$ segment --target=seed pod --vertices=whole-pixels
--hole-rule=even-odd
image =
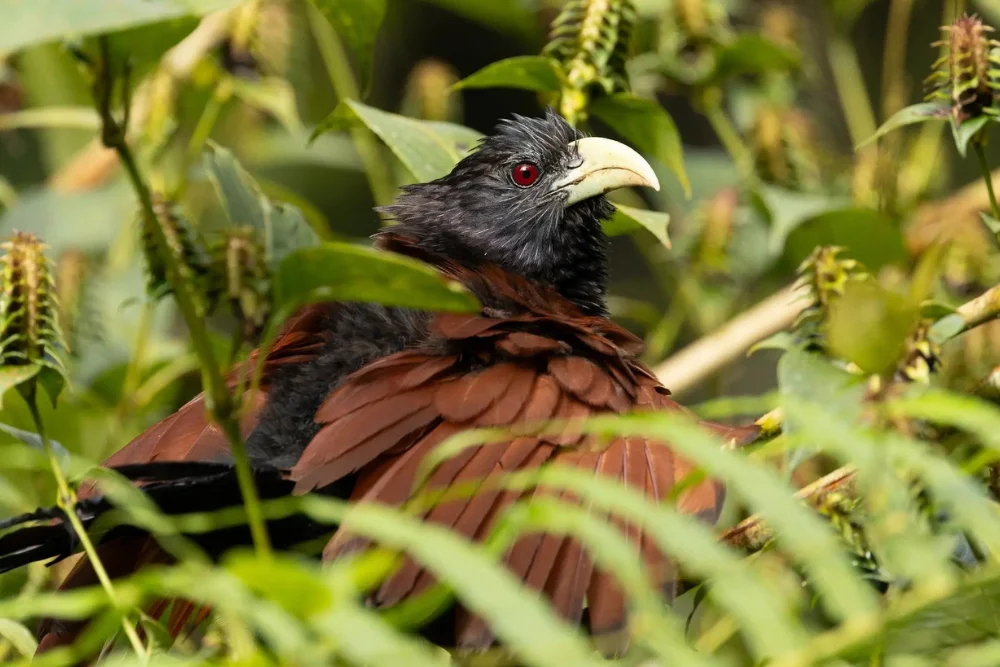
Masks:
[[[452,86],[459,80],[457,73],[448,63],[432,58],[428,58],[417,63],[409,74],[401,107],[402,112],[408,116],[435,121],[457,121],[461,115],[461,98],[452,90]]]
[[[559,111],[571,123],[576,124],[586,119],[589,96],[594,88],[606,94],[627,90],[628,86],[625,68],[632,30],[636,20],[636,11],[632,0],[570,0],[551,24],[549,41],[542,53],[561,62],[566,76],[566,84],[561,96]]]
[[[0,315],[0,366],[35,365],[45,366],[63,372],[64,368],[63,356],[66,347],[58,321],[58,307],[53,276],[50,264],[44,253],[45,245],[30,233],[16,232],[13,236],[0,245]]]
[[[234,314],[244,328],[245,335],[249,338],[261,330],[271,309],[272,298],[270,273],[263,246],[250,227],[227,228],[217,247],[213,248],[213,283],[218,285],[218,294],[230,301]]]
[[[207,254],[198,235],[176,205],[161,197],[155,196],[154,203],[155,220],[150,220],[140,213],[141,225],[141,244],[146,261],[147,271],[147,290],[152,298],[158,299],[173,292],[173,288],[167,278],[167,265],[158,242],[153,225],[158,225],[166,239],[169,251],[179,266],[182,280],[201,286],[208,269],[208,261]]]
[[[799,278],[796,284],[808,290],[810,303],[799,315],[793,325],[798,337],[816,347],[823,348],[822,326],[826,319],[829,307],[832,301],[843,295],[847,284],[851,281],[862,280],[868,277],[862,265],[854,259],[838,257],[844,248],[829,246],[823,246],[815,249],[813,253],[801,263],[798,269]]]
[[[816,135],[810,119],[802,110],[792,108],[763,104],[757,108],[750,132],[750,148],[754,156],[757,172],[763,181],[798,190],[812,190],[821,187],[821,182]]]
[[[975,15],[963,15],[955,20],[951,25],[942,27],[947,39],[932,43],[936,47],[944,47],[945,52],[933,65],[935,71],[926,81],[934,87],[928,98],[951,100],[953,117],[957,123],[986,114],[996,114],[995,104],[1000,87],[1000,55],[996,50],[1000,43],[989,36],[995,31]]]

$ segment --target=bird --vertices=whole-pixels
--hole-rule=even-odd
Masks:
[[[606,194],[624,187],[660,188],[654,169],[637,151],[618,141],[582,134],[551,109],[541,116],[506,118],[446,175],[436,180],[402,187],[394,202],[381,209],[392,221],[374,236],[374,247],[423,262],[470,291],[481,305],[474,313],[429,312],[369,303],[326,302],[307,306],[289,319],[268,351],[254,351],[246,363],[262,380],[239,424],[262,498],[317,492],[360,503],[400,506],[409,499],[420,463],[441,443],[463,430],[566,420],[562,432],[521,430],[507,440],[467,449],[437,467],[426,482],[430,490],[471,482],[479,492],[423,510],[422,519],[448,528],[468,539],[480,542],[513,503],[552,492],[542,489],[511,491],[490,483],[508,472],[559,464],[609,478],[643,493],[652,502],[672,501],[672,492],[695,468],[664,443],[633,436],[599,443],[572,427],[573,420],[599,414],[645,411],[685,411],[641,358],[643,341],[610,319],[607,306],[608,240],[601,226],[615,211]],[[167,513],[200,512],[241,502],[226,436],[208,417],[201,394],[115,452],[104,464],[130,478]],[[597,636],[621,632],[628,622],[628,600],[611,575],[598,569],[581,544],[569,537],[545,534],[522,535],[501,560],[525,585],[543,594],[562,617]],[[80,550],[58,510],[44,510],[1,523],[15,530],[0,537],[0,572],[39,560],[56,561]],[[102,536],[97,549],[110,576],[117,578],[171,559],[155,540],[138,528],[120,527]],[[368,547],[365,539],[297,516],[268,526],[277,548],[333,532],[321,555],[327,562]],[[414,561],[407,559],[370,594],[369,604],[388,608],[428,589],[434,579]],[[678,572],[638,526],[615,523],[654,575],[667,600],[678,594]],[[679,510],[711,524],[717,521],[726,489],[715,480],[704,479],[684,488],[675,501]],[[489,648],[497,641],[486,622],[456,605],[447,619],[445,643],[471,649]],[[112,506],[93,484],[80,487],[77,513],[88,526]],[[40,628],[40,651],[73,641],[83,626],[46,620]],[[213,556],[251,539],[244,526],[197,537]],[[703,423],[733,445],[755,440],[758,428]],[[97,583],[94,569],[82,558],[61,584],[63,590]],[[167,628],[175,636],[187,622],[205,617],[194,605],[174,604]],[[246,368],[229,375],[229,388],[237,388]],[[160,601],[152,614],[162,613],[168,601]],[[562,501],[583,502],[564,493]]]

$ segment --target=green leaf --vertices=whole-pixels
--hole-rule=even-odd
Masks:
[[[958,151],[961,157],[966,157],[969,143],[989,122],[995,122],[994,118],[985,115],[967,119],[959,124],[956,122],[954,116],[951,116],[950,126],[952,130],[952,134]]]
[[[931,120],[945,120],[949,118],[951,113],[950,105],[942,100],[911,105],[897,112],[891,117],[870,137],[856,147],[858,150],[894,130],[907,125],[924,122]]]
[[[275,266],[290,252],[299,248],[317,245],[319,238],[298,209],[290,204],[272,202],[262,195],[259,185],[239,163],[230,151],[210,142],[205,153],[205,166],[210,179],[220,198],[230,224],[237,226],[249,226],[255,229],[264,246],[270,265]]]
[[[0,131],[6,131],[23,128],[73,128],[97,131],[101,128],[101,118],[94,108],[86,107],[52,107],[31,108],[0,114]]]
[[[226,557],[225,567],[250,590],[267,597],[289,613],[303,620],[329,609],[333,603],[333,595],[318,572],[308,563],[298,561],[287,555],[274,555],[265,560],[251,552],[239,551]]]
[[[3,29],[0,33],[0,53],[18,50],[30,45],[69,38],[77,38],[100,33],[106,33],[185,16],[200,16],[236,5],[241,0],[184,0],[30,0],[8,0],[3,7]]]
[[[671,116],[656,102],[625,93],[621,93],[597,99],[591,103],[589,110],[592,115],[607,124],[641,151],[649,154],[662,162],[673,171],[684,188],[686,196],[691,195],[691,186],[684,167],[682,146],[679,132]]]
[[[874,374],[886,372],[898,361],[903,353],[905,340],[912,330],[920,310],[902,295],[886,290],[873,281],[852,281],[847,284],[842,297],[833,301],[829,309],[827,334],[830,348],[834,354],[855,364],[867,373]]]
[[[543,92],[557,92],[563,87],[563,74],[559,62],[546,56],[518,56],[501,60],[490,64],[455,84],[454,89],[475,88],[512,88]]]
[[[348,100],[340,104],[320,124],[313,133],[313,138],[327,131],[341,131],[360,124],[365,125],[385,143],[420,183],[430,181],[448,174],[456,163],[472,149],[483,136],[479,133],[463,126],[442,122],[420,121]]]
[[[776,350],[787,351],[794,345],[795,341],[794,335],[787,331],[780,331],[756,343],[749,348],[746,355],[751,356],[756,352],[762,350]]]
[[[610,236],[616,236],[630,233],[638,229],[646,229],[658,239],[665,247],[670,248],[671,244],[668,236],[667,229],[670,219],[669,213],[636,208],[615,203],[615,213],[612,218],[604,223],[604,231]]]
[[[497,637],[520,656],[524,664],[551,667],[559,665],[594,666],[605,664],[578,631],[558,618],[553,610],[534,592],[524,588],[511,572],[501,566],[481,547],[472,545],[445,527],[419,521],[394,509],[374,504],[358,504],[345,509],[345,504],[307,495],[302,508],[316,520],[337,522],[352,533],[369,537],[384,546],[403,550],[428,569],[436,578],[449,586],[467,609],[484,619]]]
[[[278,305],[294,304],[304,300],[331,300],[381,303],[387,305],[427,310],[455,312],[475,312],[479,307],[478,301],[457,282],[447,280],[432,268],[415,260],[394,254],[353,245],[337,243],[326,243],[316,247],[299,249],[292,252],[280,263],[275,279],[275,292]]]
[[[7,619],[0,618],[0,637],[8,641],[21,656],[28,658],[33,656],[37,648],[37,644],[31,631],[23,625],[17,622]]]
[[[799,226],[809,220],[833,209],[850,207],[850,200],[845,197],[835,197],[810,193],[802,193],[771,185],[762,185],[755,194],[753,200],[770,222],[769,250],[772,256],[776,258],[781,256],[789,235]]]
[[[988,211],[980,211],[979,215],[983,223],[987,228],[991,232],[995,235],[1000,235],[1000,220],[995,219]]]
[[[899,227],[896,222],[881,212],[865,208],[849,207],[824,212],[800,221],[786,238],[783,257],[788,267],[796,267],[819,246],[838,246],[846,248],[844,253],[873,271],[887,265],[905,266],[909,259]]]
[[[38,451],[44,451],[44,444],[40,435],[36,433],[19,429],[4,423],[0,422],[0,431],[9,435]],[[57,441],[50,438],[49,443],[53,450],[59,458],[65,460],[71,455],[62,444]]]
[[[32,364],[24,366],[0,366],[0,409],[3,405],[3,396],[9,390],[24,383],[33,378],[42,370],[40,366]]]
[[[365,88],[370,75],[372,55],[376,36],[385,14],[386,0],[351,0],[347,2],[340,0],[310,0],[331,25],[352,56],[360,73],[361,87]]]
[[[779,359],[777,371],[779,388],[783,400],[796,399],[826,406],[832,414],[845,421],[852,421],[858,419],[861,413],[861,402],[865,389],[863,379],[833,366],[830,361],[821,355],[793,348]],[[793,432],[801,427],[793,419],[785,423],[786,430]]]
[[[400,632],[387,623],[379,613],[354,605],[348,601],[338,604],[331,612],[324,614],[313,622],[324,638],[336,642],[338,650],[353,664],[375,667],[395,667],[402,665],[417,667],[446,667],[451,661],[439,653],[439,649],[418,638]]]
[[[953,338],[962,332],[965,328],[966,323],[964,317],[957,313],[953,313],[938,320],[932,325],[928,335],[931,340],[939,344],[943,343]]]
[[[271,115],[291,134],[299,134],[304,130],[299,114],[294,90],[289,82],[277,77],[268,77],[253,81],[231,76],[230,81],[234,95],[247,104]]]
[[[501,32],[523,37],[530,37],[539,32],[536,7],[530,0],[426,0],[429,2],[476,22]]]
[[[719,55],[714,75],[717,79],[742,74],[763,74],[771,72],[784,72],[798,69],[801,65],[801,53],[797,50],[774,42],[761,35],[753,33],[742,33],[723,47]]]

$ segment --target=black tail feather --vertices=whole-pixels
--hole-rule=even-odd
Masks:
[[[189,463],[162,462],[116,467],[115,471],[139,485],[164,514],[171,515],[217,510],[241,504],[242,498],[233,465],[228,463],[193,462]],[[0,531],[12,528],[17,528],[0,537],[0,573],[39,561],[57,562],[79,551],[78,541],[60,508],[45,508],[4,520],[0,525]],[[288,546],[313,539],[331,531],[332,527],[319,525],[300,514],[267,523],[276,547]],[[214,557],[231,547],[250,543],[250,534],[245,525],[190,537]],[[282,471],[274,468],[257,468],[254,472],[259,495],[264,500],[290,495],[295,484],[286,479]],[[81,501],[77,504],[77,513],[85,528],[89,529],[94,522],[115,508],[105,496],[94,496]],[[132,526],[116,525],[97,535],[90,535],[95,542],[100,543],[143,531]],[[42,525],[23,525],[39,521],[48,521]]]

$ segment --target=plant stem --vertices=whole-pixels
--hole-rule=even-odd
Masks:
[[[991,214],[994,220],[1000,222],[1000,206],[997,201],[994,189],[992,176],[985,153],[984,142],[978,138],[974,138],[972,142],[986,186],[991,209]],[[1000,233],[992,229],[989,230],[999,245],[1000,243]]]
[[[872,135],[878,129],[871,101],[866,90],[862,71],[854,48],[844,35],[836,34],[830,37],[827,55],[830,65],[835,85],[852,143],[855,147]]]
[[[270,546],[249,461],[236,419],[237,407],[229,391],[209,340],[204,321],[200,315],[190,292],[190,285],[183,279],[177,259],[169,249],[169,244],[161,226],[157,224],[151,195],[126,140],[125,128],[120,126],[111,115],[109,99],[99,92],[112,90],[112,82],[108,67],[106,39],[102,39],[102,49],[105,54],[101,76],[105,79],[98,88],[98,105],[104,128],[102,135],[107,146],[115,150],[131,182],[155,237],[178,308],[189,330],[192,344],[201,363],[206,407],[212,418],[228,437],[255,547],[262,556],[270,556]]]
[[[725,112],[722,105],[722,93],[717,87],[702,92],[700,99],[701,110],[711,125],[723,146],[732,158],[739,172],[745,183],[753,185],[756,181],[756,176],[753,166],[753,157],[749,149]]]
[[[99,555],[76,512],[76,498],[59,464],[58,458],[53,450],[37,405],[36,382],[33,380],[27,392],[27,403],[37,432],[42,441],[44,451],[49,461],[57,486],[58,493],[57,504],[63,511],[74,531],[100,584],[120,616],[123,630],[136,654],[142,657],[145,663],[147,654],[133,623],[120,603],[112,582],[100,559]]]
[[[324,17],[311,3],[307,3],[310,26],[338,101],[359,100],[361,96],[360,88],[352,70],[341,42]],[[384,159],[378,142],[373,133],[366,127],[357,127],[350,130],[355,147],[362,162],[371,191],[377,205],[381,206],[390,203],[395,195],[396,188],[391,174]]]

